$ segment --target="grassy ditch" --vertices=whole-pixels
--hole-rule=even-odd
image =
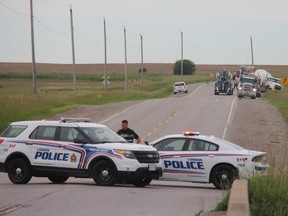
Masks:
[[[40,119],[49,117],[57,113],[69,110],[83,104],[88,105],[97,105],[123,101],[149,99],[166,97],[172,93],[173,83],[180,80],[180,76],[169,75],[165,74],[145,74],[142,81],[139,78],[140,74],[129,74],[128,90],[124,90],[124,75],[114,74],[109,74],[111,83],[105,92],[102,79],[96,77],[92,78],[92,75],[80,74],[77,77],[77,87],[76,96],[74,96],[74,88],[72,80],[66,79],[67,74],[58,79],[54,74],[49,73],[45,75],[45,79],[37,79],[37,94],[33,94],[32,89],[32,81],[22,77],[22,74],[13,74],[13,78],[5,79],[0,80],[2,88],[0,88],[0,96],[2,103],[0,107],[0,131],[4,130],[9,122],[23,120]],[[183,79],[187,84],[192,83],[209,81],[209,73],[202,73],[194,75],[184,76]]]
[[[288,146],[284,145],[280,152],[274,152],[269,158],[269,162],[270,166],[268,176],[257,176],[252,179],[249,183],[249,195],[251,215],[256,216],[260,215],[263,216],[288,216],[288,166],[287,168],[288,160],[287,156],[288,152]],[[288,93],[287,88],[280,92],[268,92],[265,97],[265,100],[269,103],[275,106],[282,114],[286,122],[288,123]]]

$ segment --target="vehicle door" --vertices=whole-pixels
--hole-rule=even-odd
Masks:
[[[182,157],[182,162],[184,167],[185,165],[187,172],[183,173],[183,180],[187,181],[200,182],[206,182],[208,181],[211,169],[217,161],[216,154],[219,148],[219,146],[213,143],[204,140],[198,139],[189,139],[188,143],[183,150],[186,152]]]
[[[59,145],[58,151],[57,152],[59,156],[59,160],[55,160],[55,166],[57,167],[70,168],[83,168],[87,154],[87,150],[88,146],[87,143],[89,142],[86,136],[76,127],[69,127],[63,126],[58,128],[58,132],[57,141]]]
[[[159,152],[162,164],[163,172],[163,179],[172,180],[182,180],[182,175],[185,170],[184,168],[183,170],[182,159],[183,149],[187,140],[184,138],[168,138],[163,140],[162,140],[153,146],[159,151]]]
[[[29,141],[25,143],[29,148],[29,155],[31,155],[31,165],[38,166],[55,166],[55,157],[57,160],[57,154],[59,147],[57,143],[55,143],[54,138],[55,138],[57,126],[38,126],[31,134],[29,137]]]

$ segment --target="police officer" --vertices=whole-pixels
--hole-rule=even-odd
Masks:
[[[142,141],[141,140],[137,133],[136,134],[134,130],[133,130],[128,127],[128,122],[127,120],[123,120],[121,123],[121,129],[117,131],[118,136],[119,135],[128,141],[128,142],[133,143],[133,140],[136,139],[136,143],[138,144]]]

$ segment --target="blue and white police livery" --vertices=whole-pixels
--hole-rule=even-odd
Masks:
[[[129,143],[109,128],[101,124],[90,123],[87,119],[70,119],[72,118],[58,121],[25,121],[12,123],[2,134],[0,138],[0,171],[7,172],[10,180],[16,184],[24,184],[29,182],[32,176],[41,177],[48,177],[51,182],[58,183],[63,183],[70,177],[91,177],[98,185],[111,185],[115,183],[127,182],[142,187],[150,183],[152,179],[162,176],[162,168],[157,150],[151,146]]]
[[[185,132],[182,134],[169,135],[160,138],[150,143],[154,147],[158,150],[162,162],[163,176],[159,179],[168,180],[185,181],[201,183],[213,183],[216,188],[226,188],[231,186],[232,181],[236,178],[251,178],[255,173],[264,174],[268,166],[267,161],[267,153],[263,152],[247,150],[237,145],[222,139],[217,138],[213,136],[202,135],[198,132]]]

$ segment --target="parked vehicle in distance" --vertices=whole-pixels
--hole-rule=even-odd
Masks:
[[[178,82],[174,83],[173,90],[174,94],[180,93],[181,92],[188,93],[188,88],[185,82],[181,81],[182,82]]]
[[[233,86],[232,77],[230,73],[226,70],[222,70],[216,74],[216,79],[214,93],[215,95],[219,95],[220,93],[224,93],[228,95],[233,95]]]
[[[78,119],[70,118],[57,121],[22,121],[11,123],[8,128],[4,131],[0,137],[0,172],[7,172],[10,181],[16,184],[26,184],[31,180],[32,176],[39,177],[47,177],[52,183],[63,183],[70,177],[92,178],[98,185],[111,185],[124,182],[133,184],[138,187],[143,187],[149,184],[153,179],[158,178],[162,175],[162,168],[157,150],[151,146],[129,143],[124,139],[106,126],[101,124],[91,123],[86,119]]]
[[[238,89],[237,96],[240,98],[242,98],[246,96],[251,98],[252,99],[256,99],[257,95],[257,92],[258,92],[259,95],[260,87],[257,91],[257,77],[256,77],[253,75],[241,75],[240,78],[240,80],[238,84]]]
[[[250,179],[254,174],[265,174],[266,170],[269,166],[267,163],[267,153],[263,152],[248,150],[228,141],[216,137],[212,135],[200,135],[199,132],[191,132],[187,131],[182,134],[167,135],[149,143],[158,150],[162,162],[163,176],[159,179],[166,180],[183,181],[201,183],[213,183],[216,188],[221,189],[226,189],[230,187],[234,179],[239,177],[240,178]]]

